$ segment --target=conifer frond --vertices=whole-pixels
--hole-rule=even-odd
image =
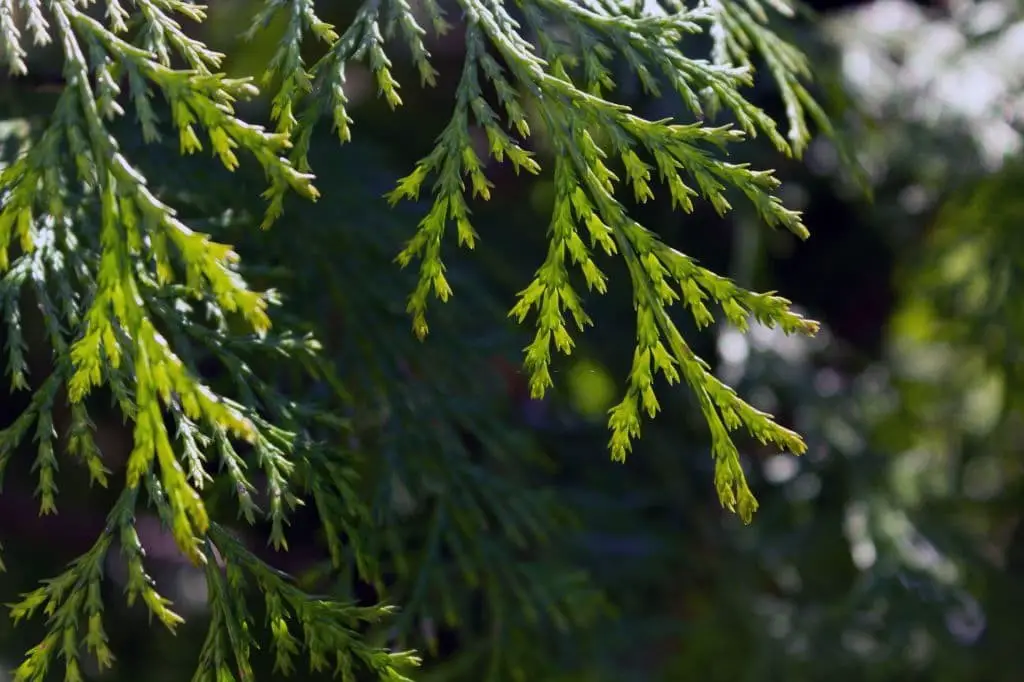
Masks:
[[[202,149],[202,133],[223,165],[234,171],[239,148],[254,157],[272,183],[315,198],[309,175],[296,171],[282,155],[290,144],[287,135],[268,132],[235,116],[231,102],[257,93],[253,85],[212,73],[221,57],[183,33],[173,14],[202,20],[201,8],[178,0],[138,0],[131,15],[117,3],[107,3],[106,24],[91,17],[76,2],[50,2],[46,19],[28,2],[30,28],[62,45],[67,83],[47,128],[0,175],[0,260],[7,339],[8,373],[13,388],[34,391],[29,406],[14,423],[0,431],[0,468],[30,433],[38,448],[34,466],[42,513],[55,513],[58,461],[52,409],[65,392],[73,415],[67,450],[85,463],[94,482],[106,485],[109,477],[95,444],[84,400],[98,387],[106,387],[133,428],[134,444],[127,463],[124,494],[92,550],[12,608],[16,621],[44,609],[51,616],[48,635],[16,671],[17,680],[42,680],[56,656],[63,660],[66,680],[81,680],[78,659],[81,644],[104,666],[112,660],[103,634],[99,596],[102,563],[115,538],[129,562],[128,603],[140,598],[154,616],[170,628],[180,621],[146,575],[134,522],[138,492],[142,486],[182,552],[198,565],[208,561],[211,538],[210,516],[201,494],[210,477],[206,470],[218,457],[237,495],[240,512],[250,522],[267,517],[274,546],[283,546],[286,514],[301,501],[292,490],[296,461],[301,459],[281,398],[244,369],[247,351],[282,352],[292,357],[316,346],[312,341],[269,334],[271,295],[252,290],[240,276],[235,251],[180,222],[174,209],[158,199],[134,161],[123,153],[109,123],[125,113],[119,102],[132,101],[145,139],[159,140],[161,122],[155,112],[167,105],[184,155]],[[50,375],[30,386],[17,306],[27,293],[42,309],[53,362]],[[329,641],[306,640],[304,651],[317,666],[326,647],[339,656],[362,655],[381,677],[397,674],[349,634],[343,619]],[[204,383],[191,359],[203,347],[236,371],[236,396],[219,395]],[[230,594],[215,591],[212,604],[220,625],[232,631],[244,625],[245,616],[225,601]],[[255,465],[267,482],[264,511],[253,503],[248,468]],[[291,596],[288,607],[300,622],[325,618]],[[19,35],[7,30],[5,54],[19,56]],[[219,658],[200,674],[222,675],[227,664]],[[188,70],[172,68],[172,54],[187,62]],[[269,572],[250,559],[249,570]],[[237,655],[245,643],[231,640]],[[253,453],[243,459],[238,443]]]
[[[705,302],[718,304],[726,321],[744,329],[749,316],[790,333],[813,334],[817,326],[794,313],[784,298],[744,291],[663,244],[659,237],[631,219],[623,202],[623,191],[641,204],[655,197],[651,174],[656,173],[677,208],[690,213],[695,198],[707,200],[721,215],[732,209],[726,193],[742,195],[770,227],[781,226],[803,239],[809,235],[798,214],[785,208],[773,193],[779,184],[771,173],[724,161],[714,153],[763,131],[781,152],[801,154],[810,136],[805,111],[827,127],[826,119],[801,82],[810,75],[803,54],[770,32],[766,10],[758,3],[710,2],[691,9],[673,2],[660,14],[628,10],[616,4],[560,0],[526,0],[512,5],[492,0],[459,0],[466,19],[466,55],[452,116],[433,150],[389,193],[389,201],[417,200],[425,183],[433,179],[431,206],[396,261],[403,266],[419,261],[419,280],[408,301],[414,331],[420,338],[428,334],[427,307],[433,297],[445,302],[453,294],[441,252],[449,225],[454,224],[457,242],[471,249],[480,237],[471,219],[470,200],[488,200],[492,186],[470,137],[473,125],[485,131],[491,159],[534,174],[542,171],[537,159],[512,136],[525,140],[531,133],[527,101],[555,147],[555,194],[548,256],[510,313],[521,322],[535,314],[537,333],[524,355],[534,397],[542,397],[552,384],[550,366],[554,352],[570,354],[574,345],[570,325],[580,331],[592,323],[570,281],[570,270],[579,268],[590,290],[603,294],[607,280],[591,250],[622,258],[629,268],[637,318],[637,347],[624,398],[609,414],[611,456],[623,461],[640,433],[641,413],[652,417],[660,410],[653,383],[660,373],[669,384],[684,380],[695,393],[711,430],[717,488],[723,504],[748,521],[757,505],[745,482],[730,431],[743,427],[761,441],[799,454],[805,448],[800,438],[742,400],[713,377],[706,364],[692,353],[669,313],[678,301],[705,327],[716,319]],[[295,166],[305,168],[311,128],[329,111],[343,143],[352,135],[343,92],[345,66],[364,60],[375,74],[380,94],[394,107],[401,103],[380,35],[385,9],[399,20],[425,83],[434,74],[421,39],[423,31],[406,2],[367,2],[324,58],[304,72],[297,53],[304,26],[329,42],[330,38],[307,4],[290,5],[289,39],[282,44],[268,75],[291,63],[303,76],[286,76],[274,110],[281,130],[296,131]],[[645,120],[615,101],[615,85],[606,62],[613,57],[623,58],[645,89],[656,94],[666,81],[695,116],[704,117],[705,102],[730,109],[739,128]],[[740,92],[752,79],[750,49],[758,52],[779,84],[787,108],[789,141],[779,134],[775,122]],[[712,62],[690,58],[681,50],[685,35],[707,31],[716,41]],[[300,121],[291,114],[292,79],[301,77],[310,93]],[[774,10],[789,15],[789,5],[775,2]],[[500,114],[490,105],[490,92],[503,109]],[[262,21],[279,5],[269,2]]]
[[[419,660],[409,652],[390,653],[366,644],[358,629],[363,623],[372,623],[389,614],[391,609],[356,607],[308,595],[261,561],[224,529],[214,526],[207,542],[207,581],[211,591],[212,616],[194,682],[233,679],[235,670],[241,679],[253,679],[250,661],[251,651],[258,646],[251,630],[252,616],[247,611],[246,587],[253,584],[263,597],[271,636],[270,641],[275,660],[275,670],[288,675],[296,670],[296,660],[304,651],[310,672],[331,670],[342,680],[354,680],[356,672],[368,672],[375,678],[392,682],[404,682],[408,680],[399,670],[403,667],[418,665]],[[223,570],[216,564],[219,557],[223,558]]]

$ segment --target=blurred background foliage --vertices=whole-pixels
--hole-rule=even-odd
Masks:
[[[608,461],[604,415],[630,362],[634,322],[625,285],[588,304],[596,324],[559,370],[558,393],[542,403],[530,401],[517,368],[524,337],[504,313],[542,257],[551,181],[495,170],[494,200],[474,206],[483,239],[476,252],[451,258],[456,298],[435,312],[434,334],[423,345],[412,338],[403,308],[412,280],[390,262],[418,219],[417,207],[389,209],[380,196],[426,152],[449,116],[462,45],[458,34],[432,44],[441,75],[437,89],[419,90],[409,64],[397,64],[405,107],[390,113],[365,73],[349,73],[357,143],[339,149],[325,130],[312,155],[324,202],[289,205],[286,221],[267,234],[257,233],[261,178],[227,175],[213,164],[180,158],[175,148],[146,148],[148,174],[187,218],[239,247],[257,282],[278,287],[295,322],[322,335],[348,399],[291,375],[281,363],[266,363],[263,374],[313,400],[338,400],[337,415],[351,426],[352,493],[370,504],[381,531],[361,541],[381,558],[389,584],[372,586],[326,571],[324,530],[311,515],[294,520],[287,556],[265,555],[309,588],[367,602],[381,596],[403,607],[399,617],[367,635],[426,652],[423,680],[489,679],[922,682],[1020,682],[1024,675],[1024,271],[1024,8],[1016,0],[814,1],[805,19],[784,28],[814,59],[820,88],[865,172],[875,201],[869,203],[828,141],[814,143],[805,163],[780,159],[768,146],[742,145],[745,160],[778,169],[788,205],[804,211],[813,236],[805,245],[765,229],[739,209],[724,221],[708,210],[684,218],[659,201],[635,211],[673,245],[756,290],[777,289],[825,325],[810,342],[755,327],[746,337],[727,327],[688,336],[742,394],[806,436],[810,451],[802,458],[775,455],[746,442],[746,465],[762,507],[751,526],[743,527],[716,503],[705,426],[685,390],[663,393],[664,407],[625,466]],[[109,564],[109,629],[120,665],[94,679],[178,681],[190,676],[203,632],[205,589],[200,572],[179,562],[151,518],[141,521],[155,577],[191,620],[174,638],[146,625],[140,611],[122,606],[116,560]],[[29,473],[13,467],[0,500],[0,536],[8,571],[0,576],[0,600],[9,601],[88,546],[110,501],[67,474],[56,517],[37,518]],[[248,44],[237,38],[255,9],[252,0],[217,0],[200,35],[228,55],[232,75],[259,74],[283,30],[274,24]],[[50,57],[42,52],[31,80],[0,80],[0,132],[9,155],[38,118],[49,114],[60,79],[46,76]],[[38,632],[0,619],[0,672],[13,666]],[[652,118],[686,113],[620,80],[636,109]],[[124,456],[128,433],[115,421],[98,424],[107,457]],[[783,113],[770,79],[758,79],[756,100],[771,112]],[[341,26],[351,18],[351,3],[334,3],[323,15]],[[123,144],[142,146],[132,124],[121,129]],[[0,406],[6,422],[20,408],[13,400]],[[257,657],[257,675],[269,680],[270,664]]]

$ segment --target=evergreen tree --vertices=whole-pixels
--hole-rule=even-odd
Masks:
[[[84,666],[114,664],[104,613],[111,608],[104,584],[111,553],[120,553],[127,573],[126,597],[172,631],[184,621],[148,574],[137,521],[152,509],[180,553],[204,572],[210,618],[195,680],[251,679],[256,648],[268,647],[277,669],[333,669],[340,675],[403,679],[418,660],[407,647],[436,648],[443,623],[498,676],[526,677],[565,655],[569,669],[593,654],[609,603],[596,580],[580,571],[566,539],[574,526],[570,505],[537,474],[547,465],[533,441],[503,421],[504,397],[490,358],[515,356],[516,336],[493,337],[507,315],[533,329],[521,359],[531,397],[540,400],[553,385],[555,354],[570,354],[590,320],[583,301],[610,288],[605,270],[618,267],[636,333],[620,400],[607,413],[610,457],[623,461],[667,390],[654,383],[686,384],[707,424],[717,499],[749,522],[757,507],[731,433],[743,429],[762,443],[801,454],[802,438],[744,400],[710,371],[681,329],[684,312],[700,330],[720,318],[743,332],[752,322],[807,336],[818,328],[777,295],[747,290],[674,248],[633,216],[655,195],[687,214],[702,200],[721,215],[743,201],[765,224],[808,236],[799,214],[782,206],[773,174],[724,159],[728,151],[761,134],[783,155],[801,156],[812,124],[831,134],[828,118],[808,90],[808,60],[771,29],[772,16],[794,14],[784,2],[639,3],[555,0],[364,3],[336,29],[310,1],[267,1],[251,24],[250,38],[277,21],[284,35],[259,85],[221,73],[223,59],[181,22],[203,22],[205,9],[184,0],[0,1],[1,52],[14,76],[29,74],[29,43],[59,47],[63,82],[46,117],[8,128],[8,159],[0,175],[0,263],[7,374],[11,389],[24,398],[0,436],[0,469],[32,466],[41,513],[57,513],[58,467],[70,479],[79,464],[110,509],[89,550],[10,607],[13,620],[45,619],[45,633],[14,674],[17,680],[82,679]],[[348,113],[346,73],[364,63],[388,107],[402,105],[393,57],[402,48],[425,86],[438,80],[425,40],[458,27],[466,47],[451,115],[430,152],[398,182],[375,171],[374,149],[351,140],[359,125]],[[521,172],[551,174],[551,213],[533,279],[522,283],[510,312],[499,285],[485,285],[493,261],[442,257],[447,232],[470,250],[490,236],[471,210],[490,197],[496,163]],[[265,534],[275,549],[287,550],[290,519],[315,513],[330,556],[330,570],[293,581],[253,539]],[[615,85],[624,70],[652,93],[672,89],[694,121],[649,120],[625,107]],[[787,132],[746,96],[757,60],[782,94]],[[97,425],[113,413],[129,425],[130,445],[122,458],[98,444]],[[412,334],[376,333],[404,314],[411,318]],[[359,176],[330,171],[342,155]],[[371,208],[386,188],[391,211]],[[271,105],[261,126],[260,91]]]

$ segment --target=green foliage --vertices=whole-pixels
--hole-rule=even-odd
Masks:
[[[47,123],[0,174],[0,300],[7,332],[7,371],[13,389],[33,392],[28,409],[0,434],[0,471],[31,433],[41,512],[55,514],[59,442],[52,411],[66,395],[72,417],[66,450],[85,465],[93,482],[106,487],[112,478],[93,437],[90,397],[107,394],[134,430],[122,492],[92,550],[12,607],[15,620],[45,613],[48,633],[16,672],[17,680],[41,680],[60,659],[66,680],[79,680],[82,650],[110,665],[99,590],[104,558],[116,538],[129,567],[128,602],[138,600],[169,629],[181,621],[147,576],[134,523],[142,491],[192,563],[206,567],[213,616],[196,679],[247,679],[255,626],[242,598],[248,585],[262,592],[278,667],[287,672],[301,652],[315,670],[328,664],[328,651],[346,680],[358,665],[381,679],[400,679],[415,657],[371,645],[360,629],[390,612],[386,607],[357,608],[309,597],[245,549],[211,514],[213,492],[226,485],[247,522],[269,521],[273,546],[284,548],[288,514],[304,503],[315,505],[326,528],[336,570],[350,560],[360,577],[380,585],[383,546],[362,540],[375,534],[370,506],[354,490],[345,447],[353,427],[328,407],[304,403],[253,368],[254,359],[285,356],[332,387],[338,404],[354,404],[313,335],[270,329],[278,296],[248,285],[235,249],[193,229],[144,171],[144,149],[127,150],[117,122],[132,108],[145,141],[153,146],[176,134],[181,156],[207,149],[231,172],[251,156],[265,177],[263,228],[292,229],[286,244],[313,238],[288,222],[288,198],[318,199],[310,156],[317,125],[329,118],[341,142],[349,142],[353,123],[346,110],[345,68],[364,61],[390,107],[402,104],[386,46],[404,42],[425,85],[436,80],[417,15],[405,0],[366,2],[341,33],[319,19],[312,1],[267,1],[249,34],[283,15],[288,29],[262,80],[271,95],[272,131],[242,118],[235,104],[259,94],[252,82],[218,74],[223,57],[189,36],[174,17],[203,21],[203,8],[183,0],[107,0],[101,20],[72,0],[0,2],[0,44],[13,75],[27,72],[23,28],[38,45],[52,40],[61,48],[66,84]],[[750,203],[765,223],[807,237],[799,215],[781,205],[774,176],[720,158],[729,146],[760,132],[785,154],[801,154],[808,139],[807,115],[827,130],[827,121],[800,81],[809,73],[803,56],[772,34],[760,3],[714,2],[690,9],[670,2],[657,14],[613,2],[459,0],[465,19],[466,56],[452,116],[433,149],[388,195],[389,201],[416,200],[432,179],[427,213],[395,260],[419,266],[407,307],[416,336],[426,337],[429,300],[448,300],[454,290],[440,250],[452,222],[459,243],[471,249],[480,238],[471,218],[471,200],[489,198],[488,158],[534,174],[543,171],[526,144],[532,129],[542,128],[556,152],[548,253],[509,314],[520,323],[533,316],[537,330],[524,359],[535,398],[551,387],[553,354],[573,351],[573,332],[590,324],[576,272],[588,290],[604,294],[608,284],[594,251],[621,258],[628,268],[636,317],[636,346],[624,396],[609,414],[611,456],[623,460],[640,433],[641,413],[657,414],[656,377],[690,386],[710,427],[718,498],[748,522],[757,504],[745,480],[731,432],[743,428],[763,443],[801,453],[803,440],[742,400],[693,352],[671,315],[677,303],[702,327],[714,323],[713,302],[726,322],[745,330],[751,318],[789,333],[812,334],[817,328],[777,295],[747,291],[672,248],[629,215],[628,203],[652,200],[655,171],[675,206],[689,213],[699,197],[724,214],[738,197]],[[471,491],[438,505],[436,531],[450,547],[464,543],[496,516],[510,539],[533,533],[529,509],[545,509],[551,500],[522,500],[520,521],[485,507],[501,484],[479,475],[446,487]],[[647,120],[616,103],[611,58],[624,60],[651,93],[668,84],[698,119],[725,108],[736,121],[735,127]],[[781,87],[789,120],[788,142],[767,114],[743,97],[758,55]],[[30,383],[21,309],[26,296],[42,309],[53,362],[45,379]],[[233,386],[215,388],[201,379],[195,357],[212,354],[230,374]],[[715,40],[711,62],[686,56],[686,43],[702,32]],[[451,28],[440,5],[421,3],[436,34]],[[510,584],[532,590],[528,570],[487,586],[494,596]],[[479,510],[477,521],[452,528],[442,523],[446,506],[463,520],[466,507]],[[322,57],[307,66],[303,49],[307,35],[317,40]],[[474,128],[485,133],[486,154],[472,141]],[[487,574],[515,573],[494,560]],[[434,481],[453,472],[441,466],[430,474]],[[400,604],[414,609],[417,592]],[[254,471],[267,482],[257,491]]]

